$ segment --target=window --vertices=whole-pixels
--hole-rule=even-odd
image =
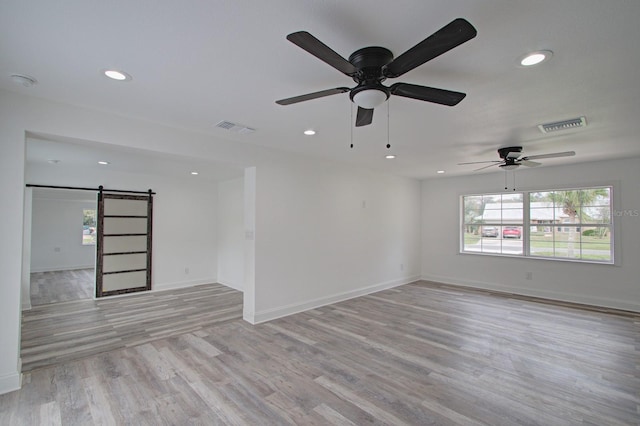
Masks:
[[[463,251],[500,254],[523,255],[522,231],[523,227],[523,193],[509,193],[507,194],[491,194],[467,196],[463,197],[464,213]]]
[[[516,193],[472,195],[462,196],[462,253],[485,253],[609,263],[613,263],[612,192],[611,186],[565,190],[553,190]]]
[[[96,245],[96,228],[97,224],[96,219],[96,209],[83,209],[83,221],[82,244],[85,245]]]

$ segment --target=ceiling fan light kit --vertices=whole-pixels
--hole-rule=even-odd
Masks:
[[[393,95],[450,106],[456,105],[467,95],[463,93],[406,83],[398,83],[388,86],[381,84],[388,78],[396,78],[456,47],[474,38],[477,34],[476,30],[466,19],[458,18],[394,59],[392,52],[385,48],[376,46],[363,48],[356,51],[346,59],[306,31],[301,31],[289,34],[286,39],[354,80],[356,86],[352,88],[342,87],[320,91],[276,101],[278,105],[288,105],[341,93],[350,92],[350,99],[358,106],[355,127],[365,126],[372,123],[374,109],[389,99]]]
[[[383,91],[376,88],[370,89],[363,88],[363,90],[358,91],[352,90],[350,96],[352,101],[359,107],[366,109],[373,109],[378,106],[385,102],[389,97],[388,91]]]

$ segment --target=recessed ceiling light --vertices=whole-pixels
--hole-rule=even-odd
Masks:
[[[60,162],[60,160],[56,159],[48,159],[47,162],[51,164],[56,164]]]
[[[200,174],[196,171],[193,171],[189,173],[192,175],[196,175]]]
[[[439,170],[435,173],[439,174],[443,174],[446,172],[443,170]]]
[[[531,66],[539,64],[548,60],[553,56],[553,52],[548,50],[539,50],[541,51],[531,52],[524,56],[519,59],[519,65],[526,67]]]
[[[311,136],[316,134],[315,130],[309,129],[307,131],[306,129],[303,133],[308,136]]]
[[[105,70],[104,73],[108,78],[119,81],[127,81],[132,79],[132,77],[126,73],[121,71],[115,70]]]
[[[106,165],[110,164],[110,162],[104,161],[98,161],[98,164],[102,165]]]
[[[395,155],[389,154],[391,155],[386,155],[385,158],[388,159],[395,159],[396,157]]]

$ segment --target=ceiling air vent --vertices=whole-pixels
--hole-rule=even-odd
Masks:
[[[562,121],[550,123],[543,124],[537,125],[541,132],[546,133],[554,132],[558,131],[571,129],[575,128],[584,127],[587,125],[586,118],[584,116],[576,118]]]
[[[228,121],[223,120],[216,124],[215,127],[227,130],[235,133],[246,134],[255,132],[255,129],[239,124]]]

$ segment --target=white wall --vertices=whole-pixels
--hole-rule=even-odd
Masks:
[[[256,183],[255,258],[255,323],[295,312],[409,282],[418,278],[420,273],[420,183],[415,180],[391,176],[319,160],[289,158],[280,162],[257,168]]]
[[[244,244],[245,240],[244,219],[244,177],[218,183],[218,194],[217,237],[218,245],[217,249],[218,261],[218,283],[222,284],[241,291],[244,291]]]
[[[31,272],[37,272],[92,268],[95,264],[95,245],[82,245],[83,209],[96,209],[96,202],[73,200],[62,198],[44,198],[34,197],[32,201],[32,228],[31,251]]]
[[[424,279],[453,284],[458,284],[581,303],[640,311],[640,219],[639,215],[623,216],[614,218],[617,229],[615,233],[618,265],[591,264],[549,260],[459,254],[460,210],[459,195],[478,193],[494,193],[504,191],[504,178],[503,171],[472,176],[435,179],[422,181],[422,275]],[[574,187],[615,183],[614,208],[619,211],[640,212],[640,175],[639,158],[631,159],[606,161],[561,167],[542,167],[537,169],[519,170],[515,174],[517,187],[524,190],[556,188],[560,185]],[[532,272],[532,280],[525,280],[525,272]]]
[[[0,203],[0,255],[0,327],[0,394],[20,388],[21,383],[19,350],[20,334],[21,290],[24,194],[24,163],[25,157],[24,132],[25,120],[19,108],[15,108],[12,102],[6,101],[4,96],[0,96],[0,194],[5,202]]]

